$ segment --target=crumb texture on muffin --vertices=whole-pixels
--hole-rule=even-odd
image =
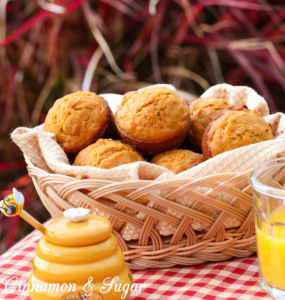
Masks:
[[[220,112],[209,125],[206,130],[203,137],[202,148],[205,160],[215,156],[226,151],[227,151],[252,144],[274,139],[271,127],[266,122],[262,116],[255,110],[251,111],[243,107],[231,107]]]
[[[203,161],[203,155],[198,153],[193,152],[189,150],[177,149],[172,149],[156,155],[152,160],[151,163],[164,167],[168,169],[177,174],[191,168],[195,166]]]
[[[180,147],[186,136],[190,123],[190,113],[188,107],[187,102],[183,99],[175,92],[164,87],[153,87],[134,92],[130,92],[124,95],[122,101],[118,107],[115,118],[115,122],[119,133],[122,139],[134,146],[146,155],[152,156],[167,150]]]
[[[80,152],[75,159],[74,164],[76,166],[92,166],[101,168],[105,169],[109,169],[118,166],[138,161],[144,161],[143,157],[129,145],[126,144],[120,141],[115,141],[111,139],[99,139],[95,144],[90,145],[81,151]]]
[[[190,114],[188,110],[186,101],[179,96],[176,92],[163,87],[154,87],[135,92],[131,92],[126,94],[118,108],[116,115],[116,120],[119,127],[122,130],[128,135],[136,139],[149,142],[158,142],[167,139],[175,138],[176,135],[184,132],[189,123],[189,118]]]
[[[102,97],[90,92],[82,92],[80,91],[75,93],[67,95],[64,97],[57,100],[49,111],[46,118],[44,126],[44,131],[55,133],[57,141],[68,155],[76,155],[81,150],[92,143],[102,136],[107,127],[111,112],[106,101]]]
[[[203,98],[197,99],[193,101],[189,104],[191,123],[189,128],[188,135],[191,141],[197,146],[201,147],[203,134],[209,124],[218,113],[222,110],[230,107],[230,104],[226,100],[212,97]]]

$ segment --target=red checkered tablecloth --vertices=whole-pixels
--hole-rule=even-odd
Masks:
[[[255,299],[270,300],[274,299],[261,289],[258,282],[258,265],[256,256],[244,259],[238,259],[217,263],[210,263],[194,267],[185,267],[166,269],[160,269],[140,271],[132,271],[135,283],[143,283],[147,286],[140,292],[133,293],[128,300],[139,300],[154,299],[165,300],[202,299],[213,300],[226,299],[230,300],[237,299]],[[3,280],[15,276],[20,280],[26,282],[32,270],[32,259],[36,252],[37,243],[42,234],[35,231],[24,239],[18,243],[0,257],[0,299],[9,299],[26,300],[30,299],[27,293],[17,291],[6,293]]]

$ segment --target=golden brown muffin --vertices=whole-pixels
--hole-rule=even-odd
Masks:
[[[190,113],[186,101],[180,97],[177,93],[164,87],[153,87],[134,92],[130,92],[124,95],[123,99],[117,110],[115,118],[116,125],[120,135],[125,141],[133,145],[143,153],[147,155],[154,155],[169,149],[176,148],[180,146],[185,138],[190,124]]]
[[[193,101],[189,104],[191,123],[189,128],[188,135],[192,143],[197,146],[201,148],[203,134],[209,124],[218,113],[222,110],[230,107],[231,105],[225,100],[216,98],[209,97],[205,98],[201,98]]]
[[[203,161],[203,155],[198,153],[193,152],[189,150],[177,149],[172,149],[156,155],[151,161],[151,163],[164,167],[168,169],[177,174],[191,168],[195,166]]]
[[[255,110],[251,111],[244,107],[231,107],[220,112],[212,121],[208,126],[204,133],[202,143],[202,147],[204,158],[207,159],[215,156],[221,153],[244,146],[260,142],[275,139],[271,128],[260,114]]]
[[[55,133],[57,141],[68,155],[75,156],[78,152],[105,135],[114,128],[114,117],[106,101],[102,97],[90,92],[84,92],[80,91],[65,96],[57,100],[49,111],[46,118],[44,126],[44,131],[48,132]]]
[[[74,164],[76,166],[92,166],[101,168],[105,169],[109,169],[118,166],[138,161],[144,161],[143,157],[129,145],[126,144],[120,141],[115,141],[111,139],[99,139],[95,144],[90,145],[81,151],[80,152],[75,159]]]

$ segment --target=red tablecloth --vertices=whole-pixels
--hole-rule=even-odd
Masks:
[[[256,255],[245,259],[238,259],[217,263],[210,263],[194,267],[184,267],[158,270],[132,271],[135,283],[145,283],[146,286],[141,293],[133,293],[128,300],[136,300],[157,299],[161,300],[202,299],[206,299],[210,300],[215,299],[257,299],[268,300],[273,299],[260,288],[258,281],[258,265]],[[42,234],[35,231],[24,239],[18,243],[0,257],[0,299],[9,299],[26,300],[30,299],[27,293],[18,291],[10,292],[5,291],[4,281],[14,276],[21,280],[26,282],[32,270],[32,259],[36,252],[37,243]],[[17,286],[13,284],[12,288]]]

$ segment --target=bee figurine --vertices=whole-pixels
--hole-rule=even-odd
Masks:
[[[40,231],[44,234],[46,229],[43,225],[39,222],[23,209],[24,207],[24,202],[25,202],[23,194],[20,192],[15,188],[13,188],[13,194],[11,194],[7,196],[2,200],[0,200],[0,213],[2,210],[2,213],[8,217],[20,216],[22,218],[32,226],[36,229]]]
[[[9,217],[12,217],[20,214],[24,206],[24,197],[22,193],[20,192],[15,188],[13,188],[13,194],[11,194],[7,196],[2,200],[0,202],[0,208],[5,215]]]

